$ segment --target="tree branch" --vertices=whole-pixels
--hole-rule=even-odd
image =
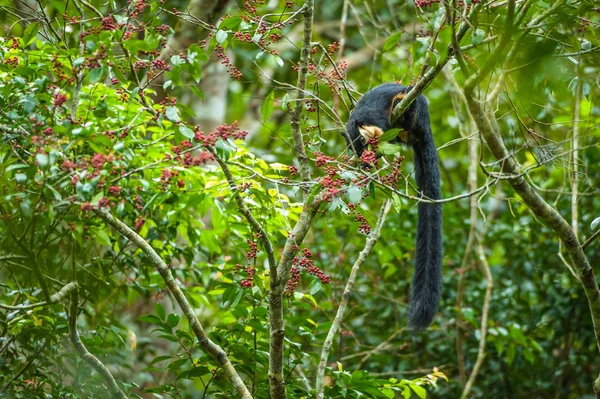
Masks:
[[[245,399],[250,399],[252,396],[230,361],[225,351],[218,345],[211,341],[197,317],[184,294],[170,272],[169,267],[149,244],[144,239],[122,222],[114,217],[105,209],[95,209],[95,213],[111,226],[142,250],[154,265],[182,310],[189,323],[191,328],[198,340],[200,345],[218,361],[225,373],[240,396]]]
[[[486,354],[485,348],[488,329],[487,323],[493,286],[493,278],[480,241],[476,245],[476,249],[478,257],[478,261],[485,279],[486,279],[486,290],[482,307],[482,313],[480,329],[480,339],[477,358],[475,364],[463,391],[460,399],[467,399],[485,358]]]
[[[113,397],[119,399],[126,399],[127,397],[119,387],[114,377],[108,369],[97,357],[90,353],[81,341],[77,328],[78,298],[78,291],[76,289],[71,291],[71,296],[69,316],[69,336],[71,341],[80,357],[84,360],[101,376],[108,387]],[[74,285],[77,289],[77,283],[69,283]]]
[[[301,130],[301,124],[300,119],[304,102],[303,92],[306,85],[312,40],[313,17],[314,9],[314,0],[307,0],[303,6],[304,22],[304,30],[303,39],[299,63],[298,78],[296,91],[296,95],[294,99],[294,107],[290,115],[290,118],[295,151],[299,164],[299,173],[303,181],[308,181],[310,177],[308,162]],[[304,192],[306,197],[306,189]]]
[[[54,304],[59,302],[63,299],[72,291],[78,288],[78,284],[76,282],[72,282],[67,284],[58,292],[50,296],[49,300],[27,305],[19,305],[13,306],[0,303],[0,308],[11,310],[26,310],[49,305]]]
[[[386,199],[382,205],[378,221],[372,234],[367,240],[363,249],[360,253],[352,268],[341,299],[336,315],[330,328],[322,349],[320,360],[317,370],[316,381],[316,399],[324,399],[324,376],[327,362],[333,341],[342,323],[344,313],[349,300],[359,270],[379,238],[381,230],[391,206],[391,201]]]

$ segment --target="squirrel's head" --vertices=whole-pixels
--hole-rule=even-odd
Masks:
[[[370,90],[362,96],[349,118],[344,135],[349,148],[353,149],[358,156],[362,155],[367,146],[368,137],[378,137],[386,131],[393,128],[400,128],[408,133],[398,135],[398,140],[412,146],[418,142],[422,130],[420,114],[427,115],[427,102],[422,95],[418,96],[401,117],[394,121],[390,120],[393,108],[401,101],[411,88],[406,86],[393,84],[384,84]],[[422,114],[423,107],[426,112]]]

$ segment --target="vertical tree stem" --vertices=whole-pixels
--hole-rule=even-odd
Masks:
[[[324,399],[324,377],[326,365],[333,341],[342,323],[345,310],[349,301],[356,278],[359,270],[379,238],[381,230],[391,206],[391,201],[386,199],[382,205],[379,217],[373,232],[367,240],[363,249],[360,253],[352,268],[343,293],[338,309],[323,346],[319,364],[317,369],[316,382],[316,399]]]
[[[579,218],[578,211],[578,198],[579,176],[579,128],[580,106],[582,95],[582,82],[581,65],[582,61],[580,56],[578,58],[579,63],[577,67],[577,82],[575,96],[574,107],[572,139],[572,164],[571,181],[572,185],[571,206],[571,214],[572,220],[571,225],[576,236],[579,236],[578,222]]]
[[[294,107],[290,115],[293,141],[296,154],[299,164],[299,173],[303,181],[308,181],[310,178],[310,174],[306,152],[301,130],[301,122],[300,120],[304,103],[304,94],[308,72],[308,65],[310,57],[310,52],[312,44],[313,14],[314,16],[314,0],[306,0],[303,7],[304,23],[304,31],[299,64],[297,85],[296,86],[296,95],[294,101]],[[305,188],[305,197],[307,192]]]
[[[69,337],[79,356],[89,364],[103,379],[113,397],[119,399],[126,399],[127,397],[119,387],[111,372],[97,357],[90,353],[81,341],[77,328],[78,295],[77,284],[75,283],[70,283],[74,285],[70,291],[69,329]]]
[[[482,313],[480,329],[480,339],[477,358],[475,364],[463,391],[460,399],[467,399],[471,389],[473,386],[486,355],[485,348],[488,329],[487,322],[493,286],[493,280],[489,265],[485,256],[481,242],[476,243],[476,249],[478,257],[478,261],[486,282],[486,290],[482,309]]]

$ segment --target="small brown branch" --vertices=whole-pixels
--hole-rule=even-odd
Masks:
[[[576,236],[579,236],[579,216],[578,203],[579,181],[579,154],[580,140],[579,129],[580,105],[582,97],[583,86],[582,77],[582,62],[581,57],[578,57],[579,62],[577,68],[577,82],[575,94],[573,114],[572,141],[571,147],[573,152],[572,155],[571,187],[571,225]]]
[[[493,287],[493,278],[481,244],[479,241],[476,246],[478,261],[485,279],[486,279],[486,290],[482,307],[482,313],[480,329],[480,339],[477,358],[475,364],[463,391],[460,399],[465,399],[469,397],[469,393],[473,386],[480,370],[486,355],[486,351],[485,351],[488,328],[488,320],[489,308]]]
[[[290,115],[290,118],[295,151],[299,164],[299,170],[300,176],[303,181],[308,181],[310,178],[310,172],[303,138],[301,130],[301,123],[300,119],[304,102],[304,97],[303,92],[306,86],[306,82],[308,73],[308,66],[312,44],[313,15],[314,13],[314,0],[307,0],[303,6],[304,24],[304,32],[299,63],[298,78],[294,107]],[[305,189],[304,193],[306,197],[307,192]]]
[[[322,195],[309,195],[297,222],[286,240],[275,276],[270,277],[269,306],[270,342],[269,379],[271,391],[271,398],[286,399],[286,394],[285,380],[283,372],[284,340],[285,336],[283,314],[283,295],[285,286],[289,278],[292,262],[309,229],[323,202]]]
[[[210,339],[202,326],[189,302],[171,273],[169,267],[149,244],[144,239],[122,222],[116,218],[112,216],[108,210],[100,208],[95,210],[95,213],[109,225],[116,229],[120,234],[127,238],[139,248],[141,249],[154,265],[166,284],[169,290],[176,300],[188,321],[192,330],[197,338],[201,347],[210,354],[217,360],[234,387],[240,396],[245,399],[253,398],[239,375],[230,361],[225,351]]]
[[[449,44],[446,56],[433,67],[423,74],[423,75],[407,94],[404,97],[393,109],[391,115],[391,120],[397,120],[408,108],[412,103],[428,86],[450,60],[454,53],[454,48],[453,44]],[[463,21],[456,32],[456,42],[459,44],[471,25],[469,21],[478,14],[484,2],[479,2],[473,6],[469,14],[467,21]]]
[[[600,236],[600,230],[598,230],[583,243],[581,247],[584,249],[589,245],[597,238]]]
[[[59,302],[67,296],[73,290],[77,289],[78,285],[75,281],[67,284],[58,292],[50,296],[49,300],[27,305],[19,305],[13,306],[0,303],[0,308],[11,310],[26,310],[49,305],[54,304]]]
[[[254,231],[260,235],[259,239],[267,255],[270,271],[271,278],[277,278],[277,263],[272,245],[268,235],[263,226],[258,222],[244,202],[243,198],[241,197],[232,174],[227,164],[222,160],[218,156],[210,146],[206,148],[214,155],[228,182],[230,189],[234,194],[239,210],[244,216]]]
[[[90,353],[82,342],[79,335],[77,328],[78,302],[78,291],[76,289],[71,291],[71,296],[69,316],[69,338],[80,357],[84,360],[101,376],[108,388],[114,398],[121,399],[126,399],[127,397],[123,391],[119,387],[115,379],[112,374],[108,369],[97,357]],[[77,283],[70,283],[75,284],[75,288],[77,288]]]
[[[463,348],[464,343],[463,330],[462,307],[463,307],[466,276],[466,272],[471,261],[476,238],[478,214],[478,198],[474,196],[469,197],[470,227],[468,233],[466,246],[459,272],[459,278],[456,299],[456,307],[457,311],[456,320],[456,341],[457,363],[460,381],[463,387],[467,384],[467,376],[465,368],[465,360]],[[466,100],[456,81],[454,74],[451,68],[445,67],[443,72],[450,85],[450,94],[454,110],[460,122],[459,129],[462,137],[468,137],[472,132],[476,132],[477,128],[470,113],[469,113]],[[478,183],[478,178],[477,173],[479,162],[479,138],[468,141],[468,170],[467,187],[471,192],[476,190]]]
[[[324,376],[327,362],[333,341],[342,323],[345,310],[349,301],[356,278],[359,270],[379,238],[381,230],[391,206],[391,200],[385,200],[382,205],[378,221],[372,234],[367,240],[363,249],[360,253],[352,268],[345,287],[337,312],[322,348],[320,360],[317,370],[316,381],[316,399],[324,399]]]
[[[366,361],[367,362],[373,355],[382,351],[387,348],[392,341],[396,338],[396,336],[405,330],[405,327],[403,327],[398,329],[393,333],[384,341],[371,350],[367,351],[361,359],[355,368],[355,370],[360,370]]]

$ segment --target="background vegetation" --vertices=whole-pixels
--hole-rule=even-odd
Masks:
[[[600,295],[593,268],[600,259],[600,202],[599,143],[600,9],[592,0],[455,1],[417,0],[254,1],[203,0],[61,1],[0,0],[0,394],[9,397],[196,397],[349,398],[366,397],[581,398],[599,396]],[[438,316],[431,328],[418,334],[405,330],[419,196],[413,184],[411,150],[380,142],[385,157],[366,170],[350,164],[341,131],[357,99],[370,88],[392,80],[413,85],[427,97],[441,162],[444,202],[444,292]]]

